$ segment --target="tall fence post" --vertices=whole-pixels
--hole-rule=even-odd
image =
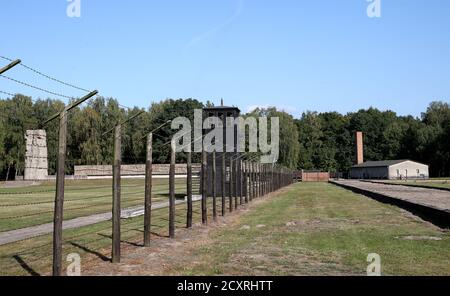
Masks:
[[[216,185],[217,187],[216,180],[216,151],[214,150],[212,154],[212,186],[213,204],[213,220],[216,221],[217,221],[217,210],[216,191]]]
[[[230,170],[229,187],[229,211],[232,212],[233,210],[233,160],[231,154],[230,157],[229,163],[230,167],[229,172]]]
[[[259,197],[262,197],[262,180],[263,182],[262,177],[262,167],[261,163],[258,163],[258,180],[259,188],[258,186]]]
[[[245,203],[247,204],[249,201],[249,191],[248,176],[248,168],[249,170],[248,164],[248,160],[244,161],[245,168],[244,172],[245,190]]]
[[[261,164],[261,179],[262,177],[261,184],[261,195],[264,196],[265,196],[266,192],[265,191],[265,184],[266,186],[265,181],[266,183],[265,174],[265,164]]]
[[[275,181],[273,173],[273,162],[270,166],[270,192],[274,192],[275,191],[275,187],[274,183]]]
[[[189,146],[189,150],[187,153],[187,228],[192,228],[193,211],[192,198],[192,154],[191,149]]]
[[[58,150],[56,188],[54,206],[53,231],[53,253],[52,272],[53,276],[62,276],[62,236],[64,201],[65,171],[65,163],[67,151],[67,115],[69,111],[76,107],[97,94],[98,94],[98,91],[92,91],[87,95],[68,106],[61,112],[55,114],[43,123],[44,126],[57,118],[59,118]],[[17,60],[0,69],[0,74],[4,73],[22,62]]]
[[[251,196],[250,200],[253,201],[251,200],[255,199],[255,164],[253,161],[250,163],[251,169],[250,175],[251,183]]]
[[[267,194],[269,193],[269,189],[268,186],[269,188],[268,180],[269,182],[268,173],[268,164],[265,164],[265,193]]]
[[[256,187],[257,189],[257,197],[261,197],[261,176],[260,163],[258,162],[256,163],[257,175],[257,183],[256,181],[257,187]]]
[[[67,111],[60,112],[59,123],[58,156],[57,165],[56,190],[54,212],[54,221],[53,244],[53,276],[62,276],[62,235],[63,213],[64,196],[65,176],[65,164],[67,148]]]
[[[281,168],[278,168],[278,189],[281,189],[282,183],[281,179],[282,175],[281,172],[282,172]]]
[[[171,152],[170,164],[169,179],[169,237],[174,239],[175,235],[175,173],[176,151],[176,144],[175,139],[172,139],[171,144],[170,142]]]
[[[239,187],[238,182],[239,172],[238,161],[237,157],[235,157],[234,162],[235,173],[234,184],[234,204],[236,211],[238,208],[238,193]]]
[[[260,163],[259,165],[260,169],[260,195],[261,197],[264,196],[264,165]]]
[[[121,214],[121,133],[122,127],[120,124],[115,127],[114,138],[114,149],[113,172],[113,198],[112,221],[112,263],[119,263],[121,258],[121,228],[120,224]]]
[[[221,180],[222,182],[222,187],[221,185],[222,191],[221,189],[222,193],[222,216],[225,216],[226,212],[226,156],[225,149],[222,153],[222,176]]]
[[[256,199],[257,197],[257,169],[256,169],[257,167],[255,161],[253,164],[253,198]]]
[[[202,224],[207,224],[207,194],[208,190],[207,179],[207,154],[205,150],[205,147],[203,147],[202,152],[202,199],[201,204],[202,220]]]
[[[257,182],[256,180],[257,188],[257,197],[260,197],[261,195],[260,188],[261,190],[261,176],[260,163],[258,162],[256,163],[257,173]]]
[[[146,157],[147,159],[146,163],[145,186],[145,196],[144,217],[144,246],[149,248],[151,237],[151,219],[152,197],[152,150],[153,134],[149,133],[147,140],[147,153]]]
[[[241,158],[239,160],[239,169],[240,173],[239,177],[240,193],[240,205],[243,205],[244,201],[243,202],[244,186],[244,175],[243,162]]]
[[[274,177],[273,166],[273,162],[270,166],[270,191],[273,192],[274,192]]]
[[[266,191],[266,165],[264,164],[262,164],[262,168],[263,184],[263,195],[265,196],[267,192]]]
[[[264,165],[265,179],[265,194],[268,194],[269,193],[268,186],[268,179],[269,181],[268,174],[268,165],[266,164]]]

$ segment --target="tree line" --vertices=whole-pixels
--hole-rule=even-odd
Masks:
[[[383,111],[373,108],[345,114],[334,112],[304,112],[299,119],[275,108],[256,109],[244,116],[276,116],[280,118],[280,154],[279,163],[290,168],[336,172],[346,172],[353,165],[355,156],[354,133],[361,130],[365,135],[364,144],[366,160],[411,159],[429,164],[432,176],[450,176],[450,111],[449,104],[444,102],[433,102],[419,118],[411,116],[399,116],[393,111]],[[16,176],[23,175],[25,151],[25,131],[32,129],[46,129],[47,135],[49,173],[54,175],[56,166],[58,122],[54,121],[45,126],[42,124],[51,116],[64,108],[65,104],[61,101],[52,99],[37,100],[18,94],[11,98],[0,100],[0,179],[12,179]],[[113,98],[98,97],[89,101],[85,106],[76,108],[70,112],[68,127],[68,150],[66,172],[72,174],[74,165],[99,164],[111,164],[113,153],[113,134],[105,134],[119,122],[144,110],[136,107],[129,109],[123,107]],[[149,131],[178,116],[183,116],[193,120],[193,109],[213,106],[209,101],[205,104],[195,99],[168,99],[151,105],[143,114],[123,127],[123,162],[129,164],[145,163],[146,145],[145,137]],[[168,163],[170,150],[165,145],[174,133],[168,125],[161,129],[154,138],[154,162],[159,163]],[[185,161],[185,155],[181,153],[176,156],[178,162]],[[199,155],[194,155],[194,161],[200,161]]]

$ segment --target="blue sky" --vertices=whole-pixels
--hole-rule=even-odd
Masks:
[[[188,0],[142,1],[81,0],[81,18],[70,18],[66,16],[67,0],[2,0],[0,4],[1,34],[0,55],[22,59],[24,63],[63,80],[91,89],[98,89],[101,95],[116,97],[122,105],[146,107],[152,102],[168,98],[195,98],[203,101],[210,100],[218,104],[222,96],[227,105],[235,105],[246,111],[252,106],[277,106],[298,117],[306,110],[349,112],[372,106],[385,110],[389,109],[401,114],[420,115],[432,100],[450,101],[450,0],[381,0],[381,19],[369,18],[366,13],[367,0],[286,0],[272,1],[250,0]],[[20,67],[8,72],[8,76],[73,96],[81,95],[78,91],[63,87],[34,75]],[[42,97],[46,95],[0,78],[0,90]]]

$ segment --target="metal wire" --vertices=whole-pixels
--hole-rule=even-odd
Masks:
[[[69,87],[89,93],[90,91],[88,90],[74,85],[55,78],[43,73],[40,71],[24,64],[23,63],[19,64],[19,65],[32,72],[48,79],[56,82]],[[2,56],[0,56],[2,59],[12,62],[13,60],[9,58]]]
[[[52,95],[69,99],[74,100],[75,100],[75,98],[58,93],[44,89],[40,87],[29,84],[25,82],[21,81],[18,80],[5,75],[0,74],[0,76],[4,78],[19,84],[44,92]]]
[[[0,89],[0,93],[3,94],[13,97],[14,97],[14,94],[8,92],[2,91]]]

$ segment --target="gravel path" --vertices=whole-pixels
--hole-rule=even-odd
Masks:
[[[19,229],[0,233],[0,245],[3,245],[39,236],[51,233],[53,232],[53,223],[47,223],[45,224]],[[90,225],[110,220],[112,216],[111,212],[82,217],[69,220],[63,222],[63,229],[71,229]],[[123,209],[121,215],[122,218],[130,218],[144,215],[144,206]],[[153,210],[169,207],[169,202],[162,202],[151,205]],[[176,201],[176,204],[184,203],[184,201]]]
[[[450,192],[440,190],[407,186],[393,185],[378,183],[365,182],[353,180],[345,180],[333,181],[339,184],[373,192],[394,198],[414,203],[423,205],[445,211],[450,212]]]

